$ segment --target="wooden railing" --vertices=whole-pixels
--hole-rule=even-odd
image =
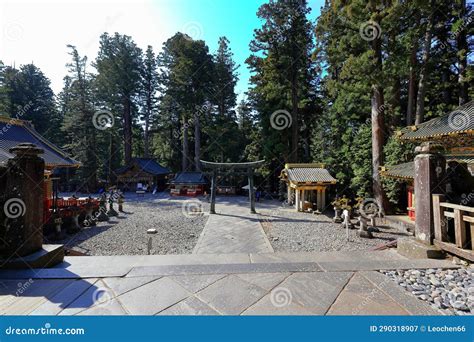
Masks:
[[[451,203],[444,202],[445,198],[444,195],[434,194],[433,197],[433,209],[435,237],[434,244],[443,249],[454,254],[472,261],[474,261],[474,244],[472,241],[474,234],[474,207],[465,206]],[[448,224],[450,219],[454,219],[454,243],[448,241]]]

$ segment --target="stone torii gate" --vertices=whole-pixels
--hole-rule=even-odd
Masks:
[[[202,166],[211,170],[211,197],[210,214],[215,214],[216,189],[217,187],[217,175],[220,173],[232,173],[245,175],[248,177],[249,187],[250,213],[256,213],[255,208],[255,202],[254,179],[255,169],[264,164],[264,160],[257,161],[253,162],[233,163],[221,163],[205,161],[201,160]]]

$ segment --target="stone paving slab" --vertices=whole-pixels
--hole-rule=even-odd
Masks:
[[[98,279],[95,278],[91,279],[85,279],[75,280],[70,284],[64,288],[49,300],[40,306],[30,313],[32,315],[57,315],[80,296],[88,289],[96,283]]]
[[[7,305],[0,307],[0,315],[25,315],[30,313],[36,308],[54,297],[56,293],[71,283],[71,280],[60,279],[62,280],[36,280],[25,282],[23,280],[17,281],[17,290],[21,288],[25,290],[21,293],[13,292],[8,296],[13,297],[13,300],[8,301]]]
[[[59,313],[58,315],[73,315],[77,314],[102,302],[109,300],[113,297],[103,281],[104,280],[98,280],[84,292]]]
[[[249,214],[248,202],[242,201],[230,201],[232,202],[218,203],[216,207],[217,214],[211,214],[203,230],[193,251],[194,254],[214,254],[237,253],[272,253],[273,249],[261,225],[257,214]]]
[[[328,311],[327,315],[407,315],[410,313],[406,310],[390,297],[359,273],[356,273],[342,291]]]
[[[321,271],[321,269],[317,263],[308,262],[306,263],[285,263],[279,264],[275,263],[261,264],[240,264],[218,265],[190,265],[160,266],[138,267],[132,269],[125,277],[150,276],[188,275],[191,274],[217,274],[254,273],[290,272],[312,272]]]
[[[297,303],[302,306],[307,310],[317,315],[324,315],[336,299],[353,274],[350,272],[314,272],[310,273],[294,273],[274,289],[276,297],[278,291],[290,298]]]
[[[219,315],[219,313],[200,300],[194,296],[186,298],[187,299],[176,304],[165,310],[160,312],[159,315],[200,315],[198,316],[205,315],[207,316],[212,315]]]
[[[243,312],[242,315],[301,315],[314,315],[314,313],[308,310],[301,305],[290,299],[287,303],[283,302],[275,307],[275,298],[272,299],[272,294],[267,294],[263,298]]]
[[[261,288],[246,282],[240,278],[234,275],[229,275],[206,288],[196,294],[198,298],[220,313],[228,315],[238,315],[265,295],[266,291]]]
[[[118,299],[123,306],[130,314],[137,315],[153,315],[168,308],[191,295],[190,293],[177,283],[168,278],[161,278],[128,292],[118,297]]]

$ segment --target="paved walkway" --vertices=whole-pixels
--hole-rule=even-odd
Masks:
[[[250,213],[249,203],[247,199],[238,197],[229,197],[224,199],[219,196],[216,206],[216,214],[210,216],[203,230],[193,251],[194,254],[246,253],[267,253],[274,251],[264,232],[259,222],[258,215]]]
[[[452,263],[442,260],[408,260],[391,251],[365,252],[337,253],[292,253],[197,255],[67,257],[64,263],[50,269],[10,271],[0,271],[0,314],[15,315],[209,315],[293,315],[440,315],[424,301],[419,300],[377,270],[384,269],[439,268],[455,268]]]

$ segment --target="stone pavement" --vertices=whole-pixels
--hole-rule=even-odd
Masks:
[[[246,198],[236,197],[219,197],[216,206],[216,214],[210,215],[194,249],[193,253],[198,254],[240,253],[267,253],[274,251],[264,232],[260,224],[257,214],[250,214],[249,203]]]
[[[209,255],[205,254],[152,256],[67,257],[64,263],[50,269],[0,271],[0,314],[5,315],[173,315],[406,315],[433,315],[440,314],[425,303],[404,290],[377,270],[384,269],[438,268],[454,268],[453,263],[443,260],[408,260],[391,251],[365,252],[357,252],[238,254]]]

